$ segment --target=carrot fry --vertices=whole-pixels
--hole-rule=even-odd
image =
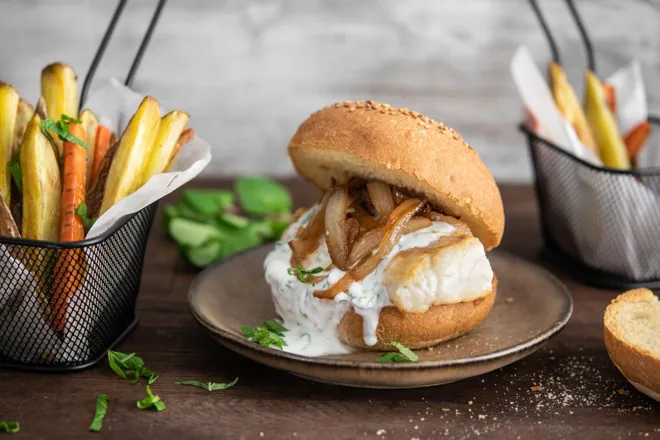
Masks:
[[[59,242],[71,242],[83,240],[85,232],[82,220],[75,212],[78,206],[85,201],[87,169],[87,152],[84,147],[71,142],[63,142],[64,161],[63,168],[63,180],[61,202],[61,222],[59,238]],[[51,327],[59,333],[65,329],[68,302],[82,284],[85,269],[84,254],[81,248],[61,250],[58,254],[54,269],[54,276],[50,298],[51,320]],[[71,124],[71,134],[84,142],[86,138],[85,130],[81,124]]]
[[[639,153],[643,147],[650,134],[651,127],[647,120],[639,124],[625,136],[624,142],[629,156],[633,160]]]
[[[605,98],[609,108],[614,115],[616,115],[616,111],[617,107],[616,98],[615,88],[611,85],[607,83],[603,83],[603,87],[605,94]]]
[[[103,125],[98,125],[96,136],[96,142],[94,152],[93,162],[92,167],[90,178],[90,183],[98,173],[99,166],[108,149],[110,148],[111,142],[112,133],[110,129]]]

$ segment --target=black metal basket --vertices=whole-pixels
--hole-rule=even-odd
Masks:
[[[137,325],[138,319],[135,309],[147,241],[158,203],[157,202],[128,217],[100,236],[75,243],[58,243],[0,237],[0,367],[45,371],[70,371],[86,368],[101,360],[107,350],[117,343]],[[84,81],[80,102],[83,103],[91,81],[126,2],[120,0]],[[160,0],[124,83],[130,85],[166,1]]]
[[[549,260],[573,276],[592,285],[607,288],[625,289],[643,286],[654,288],[660,288],[660,168],[634,170],[626,171],[596,167],[574,156],[550,141],[539,137],[524,123],[519,127],[527,136],[533,167],[544,247],[542,253]],[[595,61],[591,43],[572,0],[566,0],[586,48],[588,65],[595,72]],[[549,43],[554,61],[559,62],[558,49],[536,1],[530,1]],[[660,148],[660,118],[650,117],[649,122],[653,125],[652,136],[645,148]]]

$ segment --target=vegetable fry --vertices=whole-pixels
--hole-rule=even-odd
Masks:
[[[83,147],[71,142],[63,142],[64,157],[63,174],[63,185],[61,197],[61,222],[59,238],[59,242],[69,242],[80,241],[84,239],[84,228],[82,218],[75,213],[78,206],[85,202],[85,198],[87,167],[87,153]],[[85,271],[84,253],[82,248],[61,250],[58,254],[53,273],[50,300],[50,325],[56,331],[61,332],[65,329],[68,303],[81,285]],[[85,130],[82,125],[71,123],[70,128],[70,133],[85,142]]]
[[[97,174],[102,160],[110,147],[115,142],[112,142],[112,133],[110,129],[103,125],[98,125],[97,131],[95,137],[95,145],[93,149],[94,153],[92,162],[91,173],[89,181],[91,182]]]
[[[549,65],[549,73],[552,91],[555,102],[558,108],[564,117],[573,127],[582,144],[598,155],[597,146],[593,134],[579,100],[567,79],[564,70],[557,64],[552,61]]]
[[[630,162],[628,158],[628,154],[621,134],[618,129],[615,118],[607,104],[603,87],[600,81],[593,72],[587,70],[586,74],[585,101],[585,109],[587,118],[592,129],[601,158],[605,166],[612,168],[621,169],[625,170],[630,169]]]
[[[190,141],[194,136],[194,129],[188,129],[183,132],[179,138],[175,147],[171,154],[171,155],[163,172],[167,172],[170,171],[176,160],[180,152],[184,145]]]
[[[106,185],[110,169],[112,165],[114,157],[119,147],[119,142],[114,142],[110,147],[99,164],[98,169],[92,181],[89,185],[87,193],[87,213],[88,217],[98,217],[102,204]]]
[[[35,111],[40,117],[43,120],[47,119],[47,111],[45,98],[41,95],[35,107]]]
[[[184,130],[189,118],[187,113],[179,111],[172,111],[164,116],[161,120],[157,136],[148,160],[144,169],[144,173],[141,179],[141,185],[144,185],[153,175],[161,173],[165,171],[173,152],[176,150],[180,137]]]
[[[612,113],[616,115],[617,106],[615,88],[611,85],[603,82],[603,87],[606,101]]]
[[[3,197],[2,193],[0,193],[0,236],[13,237],[20,237],[20,233],[18,228],[15,222],[11,212]]]
[[[12,159],[18,158],[20,150],[20,145],[27,126],[34,113],[33,107],[28,103],[22,99],[20,99],[18,104],[17,113],[14,131],[14,138],[12,150]]]
[[[47,113],[47,117],[56,122],[60,120],[62,113],[75,119],[78,119],[78,94],[77,77],[73,68],[69,65],[61,63],[54,63],[42,69],[41,76],[41,93],[45,100]],[[62,142],[55,137],[55,143],[58,149],[59,155],[62,156],[63,150]]]
[[[98,119],[92,111],[88,109],[84,109],[80,114],[79,118],[82,123],[86,137],[87,151],[87,171],[86,180],[88,183],[91,179],[92,168],[96,143],[97,129],[99,125]]]
[[[146,96],[126,128],[119,142],[119,146],[109,171],[104,191],[103,202],[101,206],[100,214],[104,213],[113,205],[138,189],[141,183],[139,179],[142,174],[146,159],[150,152],[160,125],[160,111],[158,103],[154,98]]]
[[[23,198],[22,235],[25,238],[38,240],[57,241],[59,236],[61,181],[58,160],[50,143],[41,131],[41,119],[38,115],[34,115],[27,127],[21,147],[20,162],[22,178]]]
[[[11,176],[7,164],[12,158],[13,145],[19,100],[19,93],[11,86],[4,83],[0,83],[0,191],[3,195],[7,204],[11,204]]]
[[[650,134],[651,127],[647,120],[639,124],[625,136],[624,142],[629,156],[631,161],[635,159],[643,147]]]

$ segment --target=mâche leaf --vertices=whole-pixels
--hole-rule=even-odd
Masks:
[[[241,329],[247,338],[251,341],[266,347],[273,346],[282,350],[285,345],[287,345],[284,339],[284,332],[289,331],[278,322],[273,320],[268,320],[262,326],[254,328],[247,326],[241,326]]]
[[[89,427],[89,431],[96,432],[100,432],[102,425],[103,420],[107,412],[108,402],[108,396],[105,394],[100,394],[97,399],[96,407],[96,411],[92,422]]]
[[[90,218],[87,214],[87,206],[85,202],[82,202],[76,207],[75,214],[79,216],[82,220],[85,231],[88,231],[93,225],[98,218],[96,217]]]
[[[3,431],[9,433],[18,433],[20,429],[20,426],[18,421],[0,421],[0,432]]]
[[[20,193],[22,191],[22,177],[19,159],[12,159],[7,165],[13,180]]]
[[[161,401],[159,396],[153,394],[148,384],[146,387],[146,391],[148,395],[147,397],[141,400],[137,401],[137,407],[141,409],[147,409],[152,408],[157,411],[161,411],[166,408],[165,404]]]
[[[244,177],[238,179],[235,184],[235,188],[240,203],[243,210],[249,214],[260,216],[260,215],[289,213],[292,206],[292,200],[290,194],[284,187],[272,180],[261,177]]]
[[[175,382],[175,384],[180,385],[194,386],[201,388],[210,392],[212,391],[223,390],[227,389],[235,385],[238,381],[238,377],[229,383],[224,383],[202,382],[193,380],[187,381]]]
[[[376,362],[414,362],[418,361],[419,357],[411,350],[403,345],[393,340],[390,345],[394,346],[400,353],[390,352],[383,355]]]
[[[287,269],[287,274],[298,277],[296,278],[303,283],[309,283],[312,279],[314,275],[319,273],[323,271],[323,267],[317,267],[310,270],[305,270],[300,264],[296,267],[291,267]]]

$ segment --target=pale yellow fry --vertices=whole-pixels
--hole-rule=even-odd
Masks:
[[[78,94],[77,77],[73,68],[69,65],[61,63],[55,63],[43,68],[41,75],[41,95],[45,98],[47,111],[47,117],[57,122],[61,119],[61,115],[64,114],[76,119],[78,118]],[[53,136],[58,149],[59,155],[62,156],[62,143],[57,136]]]
[[[158,103],[153,97],[147,96],[143,100],[121,137],[118,149],[111,165],[106,184],[100,213],[101,215],[116,203],[132,193],[138,188],[147,158],[157,135],[160,123],[160,112]]]
[[[189,119],[189,115],[181,111],[172,111],[162,118],[158,132],[141,180],[140,186],[145,184],[153,175],[164,172],[170,158],[176,146],[177,142]]]
[[[98,128],[98,119],[90,109],[84,109],[80,114],[79,118],[81,121],[86,134],[87,156],[88,157],[87,164],[87,180],[89,183],[90,180],[95,148],[97,128]]]
[[[15,128],[19,100],[20,98],[18,92],[11,86],[4,83],[0,83],[0,189],[8,206],[10,205],[11,185],[11,177],[7,163],[11,160],[12,156]]]
[[[17,114],[14,132],[14,137],[12,151],[12,159],[18,158],[20,150],[20,146],[26,129],[29,122],[34,114],[34,108],[28,103],[20,98],[17,110]]]
[[[630,163],[624,141],[618,128],[615,118],[610,109],[607,103],[603,87],[596,75],[587,70],[586,75],[585,98],[585,112],[595,138],[596,143],[598,147],[601,159],[606,167],[626,170],[630,168]]]
[[[22,219],[22,236],[29,239],[55,241],[59,241],[61,182],[58,160],[50,143],[41,130],[41,118],[35,114],[28,124],[21,147],[20,156],[20,162],[22,177],[23,198]]]
[[[582,106],[567,78],[564,71],[558,64],[551,62],[549,66],[549,73],[552,91],[555,102],[558,108],[564,117],[574,128],[578,137],[583,144],[598,156],[598,152],[596,143]]]

